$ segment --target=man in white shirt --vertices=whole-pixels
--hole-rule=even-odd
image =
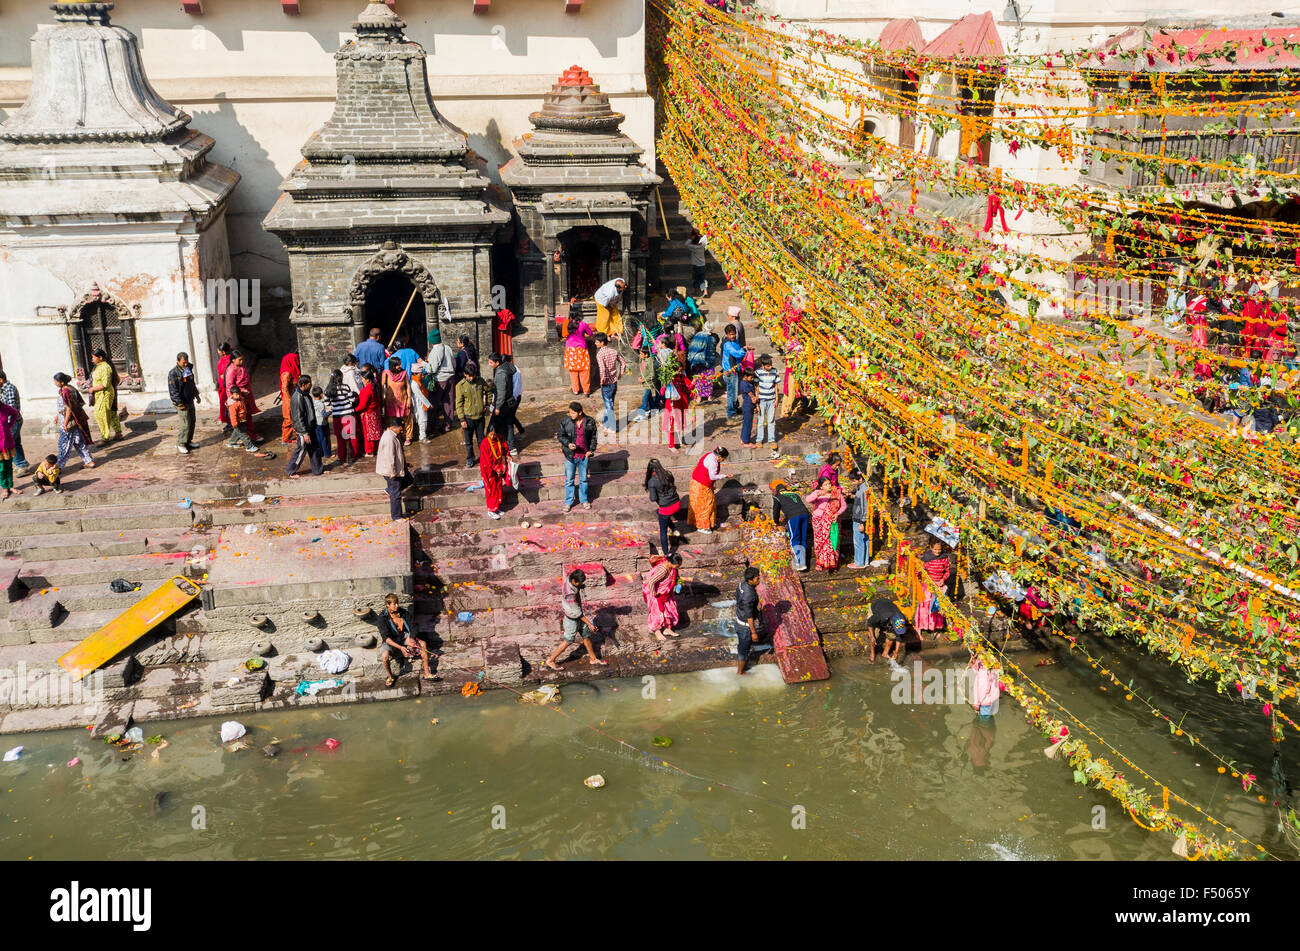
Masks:
[[[456,381],[456,368],[455,351],[447,344],[441,340],[440,332],[436,329],[429,335],[433,344],[430,349],[427,362],[434,376],[434,386],[430,388],[429,393],[433,417],[430,424],[435,433],[440,434],[452,428],[454,424],[454,388]]]
[[[400,419],[394,418],[386,428],[378,444],[376,458],[376,473],[386,479],[386,490],[390,503],[390,515],[393,520],[403,518],[401,492],[411,481],[403,449],[403,425]]]
[[[595,331],[614,337],[622,333],[622,314],[623,296],[627,286],[623,278],[616,278],[599,287],[594,295],[597,311]]]
[[[707,273],[707,261],[706,252],[709,240],[696,229],[692,229],[690,237],[684,242],[689,252],[692,271],[692,284],[698,289],[700,297],[707,297],[708,292]]]

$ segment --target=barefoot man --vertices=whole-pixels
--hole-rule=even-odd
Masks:
[[[545,662],[545,667],[559,672],[560,668],[556,663],[557,658],[565,649],[580,641],[587,650],[590,664],[606,666],[608,662],[597,657],[591,639],[590,632],[593,626],[584,616],[581,595],[586,579],[585,572],[580,569],[574,569],[569,575],[565,583],[562,601],[563,617],[563,631],[562,640]]]

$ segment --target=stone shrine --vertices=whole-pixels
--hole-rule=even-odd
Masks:
[[[180,350],[190,354],[202,393],[213,393],[216,346],[223,340],[235,341],[238,291],[231,280],[225,220],[226,203],[240,175],[207,159],[214,139],[189,128],[191,117],[162,98],[146,79],[135,34],[109,23],[113,3],[54,4],[56,27],[38,31],[31,41],[33,80],[29,99],[0,125],[0,352],[19,356],[5,368],[22,393],[26,416],[55,407],[54,372],[67,372],[86,384],[92,351],[103,347],[120,374],[120,403],[137,412],[152,404],[170,409],[166,378]]]
[[[598,286],[617,276],[629,282],[624,311],[634,313],[645,310],[646,264],[648,249],[647,220],[653,188],[663,180],[638,161],[643,150],[618,128],[625,117],[611,108],[610,101],[586,70],[575,65],[564,71],[545,98],[541,109],[528,117],[536,130],[514,142],[518,156],[501,168],[501,179],[510,189],[517,216],[516,237],[523,316],[549,319],[558,304],[574,297],[589,298]]]
[[[439,330],[453,344],[456,333],[467,332],[482,345],[490,339],[492,304],[491,250],[497,232],[510,222],[510,214],[486,201],[489,179],[471,167],[466,135],[446,124],[432,103],[427,81],[425,49],[405,37],[405,22],[382,2],[370,3],[354,23],[356,36],[337,52],[337,100],[332,117],[303,145],[302,160],[282,184],[282,193],[263,225],[282,240],[288,252],[294,301],[291,317],[304,372],[323,380],[372,328],[379,327],[386,345],[399,328],[417,350],[427,351],[430,335]]]

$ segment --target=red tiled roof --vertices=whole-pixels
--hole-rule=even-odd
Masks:
[[[966,59],[1003,57],[1005,53],[992,13],[987,11],[981,14],[967,14],[930,42],[921,52],[926,56],[941,59]]]
[[[878,42],[883,50],[894,52],[908,50],[920,52],[926,45],[920,29],[915,20],[911,18],[898,18],[890,21],[883,29]]]
[[[571,66],[563,72],[557,81],[560,86],[589,86],[593,85],[591,77],[587,70],[575,64]]]
[[[1133,68],[1144,70],[1177,71],[1199,68],[1218,71],[1293,67],[1300,58],[1274,44],[1284,40],[1290,44],[1300,43],[1300,27],[1285,27],[1269,29],[1243,29],[1213,28],[1162,30],[1155,32],[1148,43],[1145,29],[1136,26],[1107,40],[1096,48],[1100,52],[1121,57]],[[1235,46],[1237,54],[1233,62],[1222,56],[1207,57],[1205,53]],[[1174,51],[1173,46],[1182,47],[1187,51],[1181,54]],[[1140,54],[1145,53],[1153,54],[1154,62]],[[1263,44],[1266,36],[1270,45]],[[1128,61],[1136,55],[1136,62]]]

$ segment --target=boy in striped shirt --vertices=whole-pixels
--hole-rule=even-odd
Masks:
[[[757,386],[758,417],[757,422],[758,443],[770,442],[772,446],[772,458],[778,457],[779,453],[776,436],[776,414],[778,373],[774,370],[771,354],[763,354],[760,359],[760,365],[754,374]],[[766,439],[764,427],[766,423]]]

